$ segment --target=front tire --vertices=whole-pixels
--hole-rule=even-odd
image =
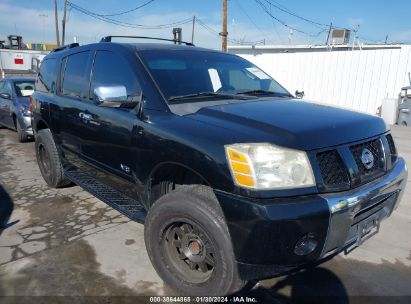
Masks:
[[[242,288],[247,283],[239,278],[231,241],[228,229],[220,207],[214,194],[210,188],[198,185],[182,186],[160,198],[151,208],[145,222],[145,241],[148,254],[154,267],[161,278],[172,288],[180,294],[194,296],[219,296],[231,294]]]
[[[54,188],[58,188],[66,186],[70,184],[70,181],[65,177],[59,154],[52,135],[49,129],[43,129],[38,131],[36,138],[35,144],[36,156],[39,168],[42,175],[44,179],[49,186]]]

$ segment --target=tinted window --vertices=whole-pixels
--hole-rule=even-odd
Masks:
[[[34,81],[15,81],[14,84],[15,91],[18,97],[28,97],[32,95],[34,91]]]
[[[12,95],[12,89],[9,82],[8,81],[4,81],[4,83],[3,81],[1,85],[0,83],[0,93],[6,93],[10,95],[11,97]]]
[[[36,90],[39,91],[46,92],[50,92],[50,91],[53,85],[54,87],[56,76],[56,59],[45,59],[41,64],[40,69],[38,75],[38,80],[36,86]]]
[[[0,81],[0,93],[5,93],[4,90],[4,81]]]
[[[94,88],[97,86],[125,86],[127,93],[128,101],[136,101],[140,96],[141,92],[141,88],[137,80],[134,72],[127,61],[118,54],[113,53],[109,51],[98,51],[95,58],[93,70],[93,76],[91,88],[91,93],[94,92]],[[93,97],[93,94],[89,95]]]
[[[69,56],[66,63],[65,68],[62,85],[62,94],[68,96],[78,98],[84,98],[88,88],[89,78],[87,74],[87,65],[89,57],[89,51],[83,52],[74,54]]]
[[[244,92],[255,90],[262,90],[275,94],[289,96],[289,93],[280,85],[268,75],[257,67],[243,58],[229,54],[217,52],[195,51],[169,51],[151,50],[139,52],[143,60],[166,97],[170,99],[175,97],[206,92],[215,92],[231,94],[240,94]]]

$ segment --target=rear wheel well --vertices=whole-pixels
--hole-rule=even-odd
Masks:
[[[173,190],[183,185],[192,185],[196,184],[209,186],[209,183],[202,176],[191,169],[182,165],[176,164],[163,164],[155,170],[151,177],[149,186],[148,191],[149,194],[148,199],[148,208],[157,200],[164,195]]]

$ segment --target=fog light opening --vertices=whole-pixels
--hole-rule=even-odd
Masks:
[[[315,239],[315,235],[312,233],[308,233],[299,239],[296,243],[294,247],[294,253],[299,256],[302,256],[307,255],[313,252],[316,248],[319,242]]]

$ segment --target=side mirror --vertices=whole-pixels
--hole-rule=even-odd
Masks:
[[[297,99],[301,99],[303,98],[305,94],[304,91],[300,91],[296,90],[295,93],[295,95]]]
[[[7,93],[0,93],[0,98],[7,99],[11,99],[11,95]]]
[[[94,100],[98,106],[107,107],[120,107],[122,103],[127,103],[127,91],[125,86],[119,85],[115,85],[111,86],[107,85],[108,86],[96,86],[94,89]]]

